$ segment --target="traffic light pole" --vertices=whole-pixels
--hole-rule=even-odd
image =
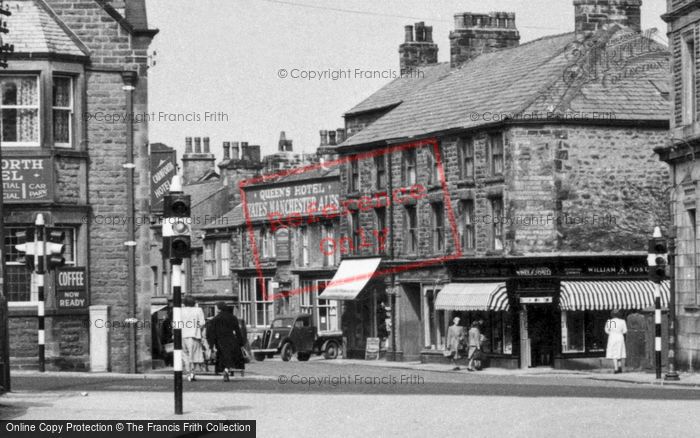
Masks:
[[[174,380],[175,414],[180,415],[183,413],[183,403],[182,358],[182,323],[181,304],[182,300],[181,293],[181,264],[171,263],[172,277],[171,281],[173,286],[173,358]]]
[[[662,356],[661,324],[661,283],[657,282],[655,286],[654,298],[655,304],[655,355],[656,375],[656,379],[661,379],[662,369],[662,364],[661,360]]]
[[[675,271],[675,254],[676,250],[675,239],[675,234],[670,236],[668,248],[669,273],[670,279],[670,295],[669,302],[668,325],[669,329],[668,366],[668,370],[664,377],[664,380],[671,381],[676,381],[680,380],[679,376],[675,369],[676,333],[676,324]]]
[[[45,222],[42,214],[38,214],[35,223],[36,227],[34,247],[34,259],[36,270],[36,281],[38,293],[38,303],[37,307],[38,325],[39,369],[40,373],[45,371],[45,291],[44,287],[45,279],[45,265],[46,259],[45,255],[46,251],[45,238]],[[41,260],[37,250],[41,244],[42,248],[42,253]]]

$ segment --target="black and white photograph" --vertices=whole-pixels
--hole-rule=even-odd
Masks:
[[[696,214],[700,201],[700,0],[347,0],[0,0],[0,437],[435,437],[633,437],[700,435],[700,240]]]

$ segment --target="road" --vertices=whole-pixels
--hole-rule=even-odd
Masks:
[[[274,360],[251,364],[244,379],[237,377],[226,383],[216,376],[201,376],[198,382],[184,382],[184,419],[256,419],[259,436],[308,436],[321,433],[325,436],[417,436],[451,435],[470,436],[675,436],[696,434],[700,427],[700,389],[650,386],[608,381],[602,382],[569,375],[518,376],[424,371],[384,368],[357,364],[347,365],[320,360],[303,363]],[[173,415],[172,379],[166,374],[162,378],[100,377],[69,375],[57,377],[24,374],[13,377],[13,393],[0,399],[0,416],[5,419],[173,419],[182,417]]]

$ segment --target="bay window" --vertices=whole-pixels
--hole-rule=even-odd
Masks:
[[[57,76],[53,78],[53,99],[52,103],[53,115],[53,137],[55,146],[62,147],[70,147],[72,139],[73,109],[73,86],[71,77]]]
[[[245,320],[247,324],[252,326],[267,327],[274,318],[273,299],[274,292],[271,288],[271,283],[272,279],[268,277],[263,278],[249,277],[245,277],[238,280],[239,290],[239,301],[241,318]]]
[[[340,326],[340,315],[338,309],[338,302],[335,300],[329,300],[319,299],[318,297],[330,282],[329,280],[301,280],[302,291],[301,296],[301,311],[312,315],[313,321],[319,332],[334,331],[338,330]]]

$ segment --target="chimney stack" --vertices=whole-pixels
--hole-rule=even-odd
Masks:
[[[414,26],[408,25],[404,27],[405,33],[405,41],[399,46],[400,62],[400,66],[402,74],[415,70],[421,66],[435,64],[438,62],[438,46],[432,41],[432,26],[425,26],[424,22],[419,22]],[[414,36],[414,27],[415,29],[415,39]]]
[[[194,142],[194,153],[198,154],[201,153],[201,137],[195,137]]]
[[[210,137],[204,137],[203,142],[204,149],[202,150],[202,137],[194,137],[194,152],[192,146],[192,137],[186,137],[186,151],[182,158],[182,181],[183,185],[188,185],[198,181],[209,172],[216,169],[215,157],[210,150]]]
[[[224,142],[223,143],[223,151],[224,157],[223,155],[224,160],[229,160],[230,158],[230,153],[231,143],[227,141],[226,141]]]
[[[451,66],[456,67],[468,60],[473,59],[481,54],[493,52],[503,49],[515,47],[519,45],[520,36],[515,23],[515,14],[506,12],[492,12],[488,14],[476,14],[467,12],[454,15],[456,30],[450,32]]]
[[[204,137],[203,140],[203,153],[207,153],[206,154],[210,153],[210,138],[208,137]]]
[[[345,139],[345,129],[341,128],[338,128],[336,131],[336,140],[337,144],[341,144]]]
[[[278,151],[283,152],[290,152],[294,151],[292,146],[293,142],[291,139],[287,140],[286,137],[285,131],[281,131],[280,136],[280,138],[278,142]]]
[[[192,137],[186,137],[185,140],[185,154],[189,154],[192,153]]]
[[[577,35],[587,35],[595,32],[609,25],[614,24],[628,27],[637,32],[641,32],[641,12],[642,0],[574,0],[573,2],[575,9],[575,28]]]
[[[323,147],[328,145],[328,131],[326,130],[320,130],[320,146]]]
[[[336,144],[336,131],[332,130],[328,131],[328,145],[331,146],[335,146]]]

